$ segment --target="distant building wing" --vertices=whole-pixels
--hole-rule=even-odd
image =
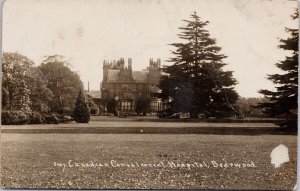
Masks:
[[[99,90],[91,90],[89,91],[90,92],[86,91],[86,94],[90,95],[92,98],[101,98],[101,91]]]
[[[94,98],[101,98],[101,91],[99,90],[92,90],[88,93]]]

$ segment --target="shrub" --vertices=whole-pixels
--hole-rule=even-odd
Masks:
[[[29,114],[27,113],[22,112],[24,111],[15,111],[17,116],[18,116],[18,123],[16,124],[28,124],[30,120]]]
[[[39,113],[37,112],[34,112],[30,113],[30,119],[29,123],[32,124],[43,124],[45,121],[45,117]]]
[[[1,114],[1,124],[6,125],[16,124],[16,123],[18,120],[18,118],[16,114],[11,111],[2,111]]]
[[[88,123],[90,119],[90,111],[86,101],[85,96],[83,92],[84,91],[79,91],[79,93],[76,101],[74,110],[73,112],[73,116],[72,116],[77,123]]]
[[[44,115],[45,121],[45,123],[50,124],[58,124],[60,120],[59,119],[56,114],[53,113],[51,114]]]
[[[56,114],[57,119],[58,117],[59,123],[66,123],[73,120],[74,119],[69,116],[67,116],[60,114]]]
[[[56,113],[48,114],[41,114],[38,112],[28,112],[26,113],[21,111],[3,110],[1,113],[1,124],[6,125],[14,125],[33,124],[53,124],[66,123],[73,120],[72,119],[72,118],[64,115],[54,114]]]
[[[90,111],[91,115],[99,115],[99,111],[100,112],[98,107],[91,107]]]
[[[24,111],[14,111],[6,110],[1,112],[1,124],[6,125],[18,125],[25,124],[29,123],[30,119],[30,118],[28,114],[23,112]]]

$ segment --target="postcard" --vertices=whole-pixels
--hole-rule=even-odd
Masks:
[[[114,0],[8,0],[3,2],[2,41],[1,134],[1,189],[186,189],[209,190],[293,190],[297,188],[298,67],[298,1],[275,0]]]

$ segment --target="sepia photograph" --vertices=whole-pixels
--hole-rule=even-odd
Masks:
[[[298,53],[299,23],[298,2],[294,0],[7,0],[2,3],[1,127],[0,154],[0,185],[2,189],[160,189],[235,190],[297,190],[298,77]]]

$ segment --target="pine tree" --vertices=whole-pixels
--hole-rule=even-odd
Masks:
[[[291,35],[286,39],[281,39],[280,42],[279,48],[287,51],[291,51],[291,54],[282,61],[276,64],[277,67],[281,69],[285,73],[281,74],[276,74],[268,75],[268,79],[278,86],[276,86],[276,91],[265,90],[261,90],[258,92],[262,94],[271,102],[263,103],[259,106],[265,108],[265,112],[269,115],[273,117],[283,117],[287,120],[285,122],[280,124],[282,127],[297,128],[297,116],[298,106],[297,102],[298,96],[298,41],[299,37],[298,33],[298,29],[292,29],[286,28],[286,31]],[[298,11],[291,17],[294,19],[298,18]]]
[[[20,83],[15,86],[15,91],[13,92],[12,99],[12,109],[17,111],[30,112],[31,110],[30,106],[31,104],[30,95],[30,91],[27,86],[24,80],[23,79]]]
[[[74,120],[78,123],[88,123],[90,120],[90,111],[88,106],[87,103],[85,96],[82,90],[80,90],[78,94],[77,101],[76,99],[75,107],[73,112],[73,116]]]
[[[184,27],[180,27],[181,32],[178,36],[183,42],[170,44],[176,48],[176,50],[172,52],[175,56],[168,61],[174,64],[163,69],[169,75],[163,77],[160,83],[163,93],[162,91],[163,98],[168,99],[170,96],[173,100],[173,111],[177,112],[189,110],[191,117],[197,117],[197,113],[203,113],[209,116],[215,116],[219,117],[231,114],[236,110],[232,106],[238,98],[238,95],[234,89],[234,87],[237,83],[232,75],[232,71],[224,71],[223,68],[226,64],[222,60],[227,57],[220,53],[221,48],[216,45],[216,40],[210,37],[209,31],[205,29],[209,22],[207,21],[203,22],[197,14],[193,13],[191,16],[191,20],[183,20],[188,24]]]

